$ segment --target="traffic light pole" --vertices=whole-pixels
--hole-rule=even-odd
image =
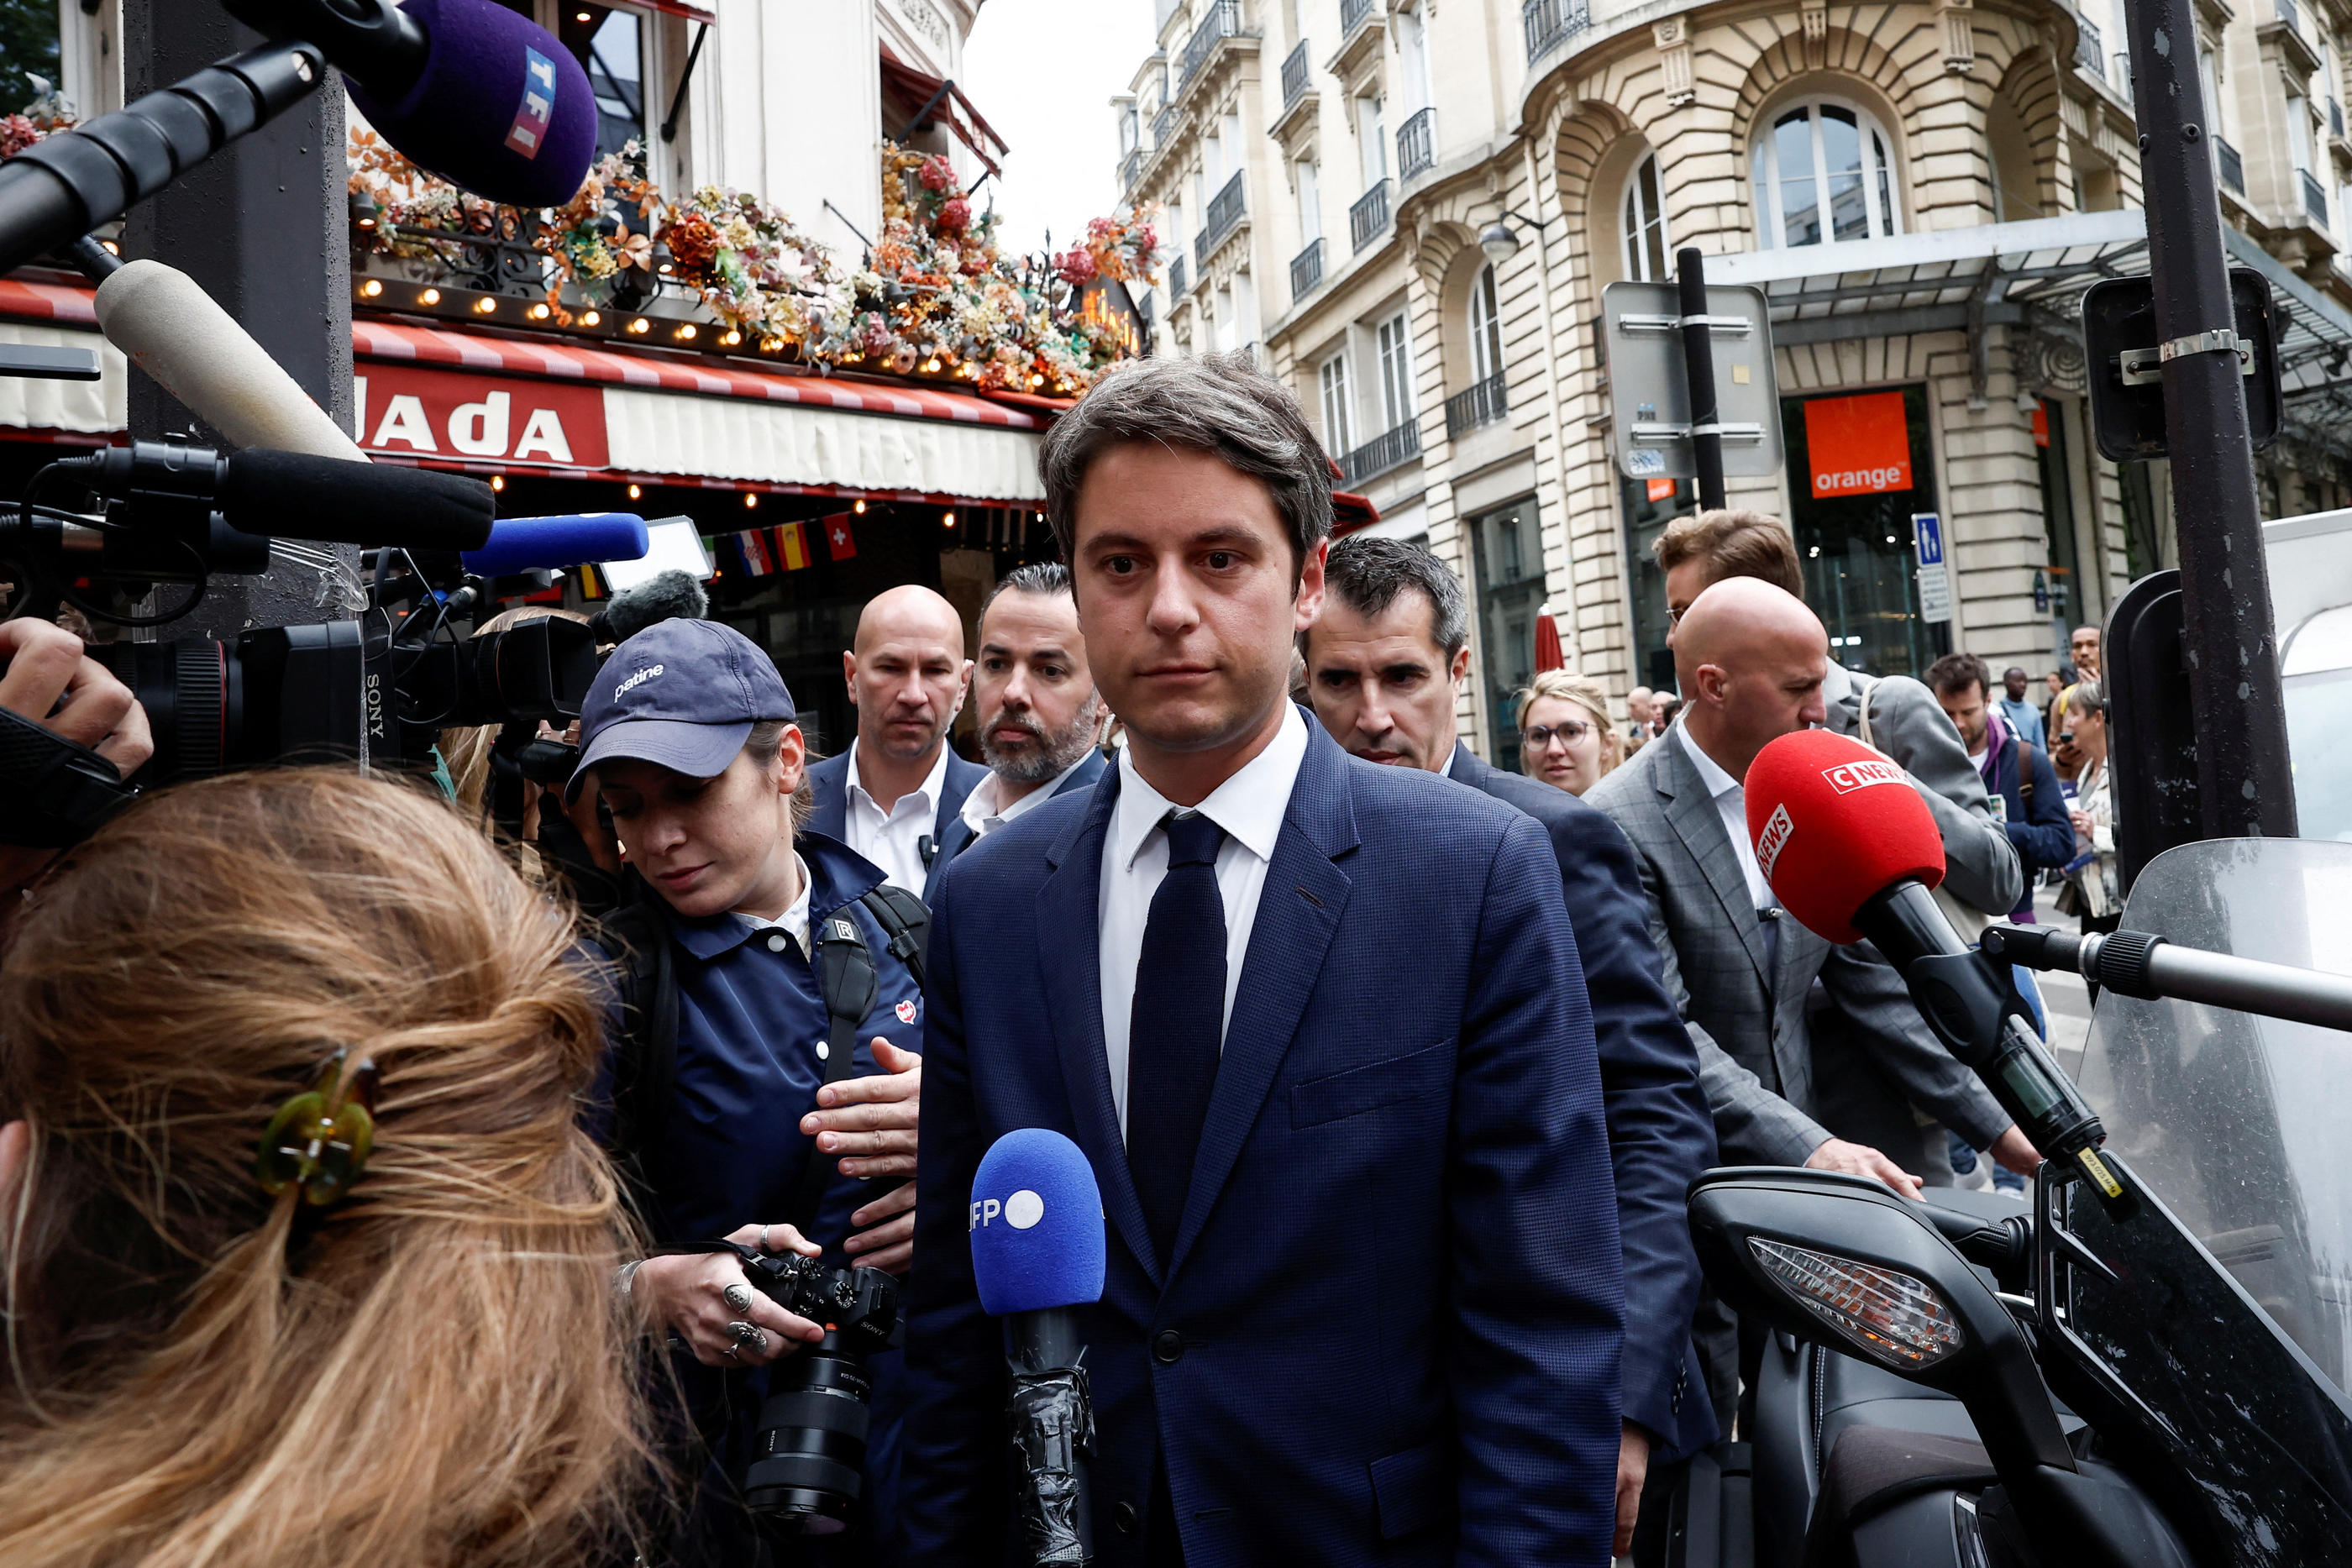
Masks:
[[[2179,544],[2185,648],[2197,741],[2200,807],[2206,837],[2295,836],[2296,818],[2273,618],[2207,110],[2200,74],[2193,0],[2126,0],[2129,43]]]

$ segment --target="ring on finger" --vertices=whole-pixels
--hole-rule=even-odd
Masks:
[[[735,1347],[751,1350],[755,1354],[765,1352],[767,1342],[765,1332],[748,1322],[730,1322],[726,1330],[733,1339]]]
[[[747,1315],[752,1308],[753,1293],[749,1284],[739,1281],[727,1285],[722,1291],[722,1300],[730,1311],[740,1315]]]

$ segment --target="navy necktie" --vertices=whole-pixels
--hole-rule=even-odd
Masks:
[[[1227,934],[1214,866],[1224,831],[1205,815],[1171,812],[1162,822],[1169,844],[1168,870],[1151,901],[1139,960],[1131,1014],[1127,1087],[1127,1148],[1130,1170],[1160,1264],[1171,1260],[1222,1051]]]

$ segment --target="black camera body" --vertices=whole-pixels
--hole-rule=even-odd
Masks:
[[[750,1281],[784,1310],[825,1326],[824,1338],[774,1364],[772,1390],[762,1407],[745,1478],[745,1498],[754,1515],[782,1534],[833,1534],[846,1529],[862,1492],[872,1388],[864,1357],[893,1346],[900,1325],[897,1281],[877,1268],[833,1269],[814,1259],[791,1254],[749,1258],[743,1268]]]

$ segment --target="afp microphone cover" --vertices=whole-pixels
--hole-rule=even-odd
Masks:
[[[982,1305],[992,1316],[1094,1303],[1100,1299],[1105,1283],[1107,1246],[1101,1196],[1090,1166],[1078,1145],[1059,1133],[1034,1128],[1008,1132],[986,1152],[974,1176],[969,1222],[973,1268]]]

